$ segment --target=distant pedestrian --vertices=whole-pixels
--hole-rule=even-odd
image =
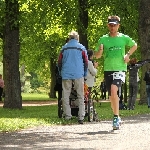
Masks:
[[[150,108],[150,65],[145,73],[144,80],[145,82],[146,80],[146,86],[147,100],[148,108]]]
[[[0,74],[0,101],[2,101],[2,97],[4,85],[4,80],[2,78],[2,74]]]
[[[128,66],[129,74],[129,94],[128,107],[127,105],[129,111],[130,110],[134,110],[135,108],[135,103],[137,98],[138,88],[138,80],[139,82],[138,71],[139,67],[143,66],[141,65],[137,66],[134,64],[137,64],[137,60],[136,58],[132,58],[129,63],[131,64]]]
[[[106,92],[107,92],[105,80],[104,78],[100,85],[101,97],[101,98],[106,100]]]

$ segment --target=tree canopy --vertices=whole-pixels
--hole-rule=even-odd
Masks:
[[[121,32],[130,36],[137,42],[139,42],[139,21],[139,5],[141,5],[138,0],[125,0],[109,0],[104,1],[100,0],[67,0],[63,1],[57,0],[54,1],[50,0],[19,0],[19,12],[20,49],[20,53],[19,62],[20,66],[25,65],[26,72],[33,72],[37,74],[40,79],[47,84],[52,88],[54,85],[54,70],[59,52],[64,44],[69,32],[72,30],[75,30],[79,32],[81,38],[80,39],[81,43],[84,43],[87,47],[91,49],[95,49],[95,46],[100,36],[107,33],[108,31],[106,27],[107,21],[107,17],[110,15],[118,15],[121,19],[121,23],[120,32]],[[4,1],[0,1],[0,15],[1,13],[0,22],[0,38],[3,39],[5,9],[5,5]],[[103,58],[99,60],[99,71],[98,75],[101,81],[103,77]],[[136,57],[140,60],[141,59],[140,44],[136,53],[134,53],[132,57]],[[56,97],[53,93],[50,97]],[[52,89],[50,92],[51,93],[55,92]]]
[[[114,14],[121,17],[121,26],[120,31],[126,34],[130,35],[138,42],[138,0],[131,1],[127,0],[128,1],[119,0],[119,2],[115,0],[107,1],[104,2],[100,0],[93,1],[87,1],[86,7],[82,6],[79,7],[79,1],[74,0],[70,1],[66,0],[64,2],[58,1],[49,1],[45,0],[43,1],[35,0],[33,1],[20,1],[20,9],[21,13],[20,17],[21,23],[20,27],[21,47],[20,63],[25,63],[27,71],[37,71],[43,77],[48,78],[49,74],[49,62],[51,57],[55,61],[62,46],[65,42],[65,40],[69,32],[74,29],[75,30],[81,29],[83,32],[87,32],[88,46],[89,48],[94,49],[97,42],[100,36],[107,33],[106,23],[108,15]],[[85,30],[80,23],[79,25],[79,12],[81,11],[82,7],[88,11],[88,26]],[[79,29],[78,26],[81,26]]]

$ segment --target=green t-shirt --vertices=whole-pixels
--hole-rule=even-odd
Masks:
[[[134,40],[133,40],[128,36],[121,33],[119,33],[118,36],[114,37],[109,36],[109,34],[103,35],[98,41],[97,48],[96,46],[96,50],[97,52],[101,44],[103,44],[103,48],[104,64],[104,71],[127,71],[127,65],[124,61],[125,49],[127,47],[131,47],[135,45],[136,44]]]

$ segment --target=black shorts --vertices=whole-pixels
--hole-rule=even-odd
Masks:
[[[118,88],[122,86],[122,80],[120,79],[114,79],[113,81],[113,75],[111,75],[115,72],[118,72],[116,71],[104,71],[104,77],[106,85],[106,86],[108,93],[109,97],[111,94],[111,86],[112,84],[117,86]]]

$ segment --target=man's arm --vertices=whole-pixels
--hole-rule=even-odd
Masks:
[[[132,55],[137,48],[137,44],[135,44],[135,45],[131,47],[127,54]]]
[[[95,52],[94,55],[98,60],[99,57],[100,59],[103,53],[103,44],[101,44],[99,48],[98,52]]]
[[[130,59],[129,60],[130,55],[132,55],[137,48],[137,44],[136,44],[130,48],[128,52],[124,57],[125,64],[126,63],[128,63]]]

